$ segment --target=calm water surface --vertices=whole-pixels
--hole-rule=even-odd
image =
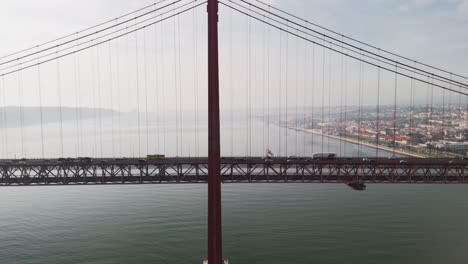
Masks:
[[[224,254],[233,263],[282,263],[457,263],[464,264],[468,262],[468,186],[460,185],[370,185],[366,192],[356,192],[343,185],[331,184],[227,184],[223,186]],[[138,185],[108,186],[27,187],[0,188],[0,263],[57,264],[70,263],[91,264],[97,263],[200,263],[206,256],[206,185]]]

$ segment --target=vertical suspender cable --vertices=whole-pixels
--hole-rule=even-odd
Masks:
[[[155,116],[156,120],[156,133],[157,137],[156,141],[156,145],[155,149],[156,153],[161,153],[160,142],[160,104],[161,100],[159,92],[159,85],[160,79],[158,63],[158,56],[159,58],[158,50],[159,52],[158,45],[158,36],[157,25],[154,25],[154,55],[155,71],[154,76],[155,74],[155,90],[156,98],[155,96],[156,110]]]
[[[324,117],[325,109],[324,105],[325,99],[325,82],[326,84],[325,77],[325,62],[326,56],[325,49],[322,49],[323,54],[322,67],[322,81],[321,108],[321,152],[325,151],[324,150],[324,133],[325,115]]]
[[[177,70],[177,63],[176,34],[176,19],[174,16],[173,23],[173,52],[174,58],[173,56],[174,62],[174,79],[175,99],[175,103],[176,123],[176,133],[175,131],[176,137],[176,155],[178,158],[179,154],[179,118],[178,95],[179,97],[178,90],[178,82],[177,77],[178,79]],[[175,15],[175,5],[173,11]]]
[[[266,139],[268,149],[271,150],[270,143],[270,27],[267,26],[267,40],[266,40],[268,44],[266,50],[267,48],[267,61],[266,66],[267,72],[266,76],[267,86],[267,136],[267,141]]]
[[[264,25],[262,35],[262,147],[261,151],[266,151],[265,144],[265,90],[266,82],[265,67],[266,67],[265,63],[266,55],[265,56],[266,50],[266,25]]]
[[[143,62],[144,80],[145,100],[145,114],[146,142],[146,155],[150,154],[149,151],[149,133],[148,112],[148,98],[147,69],[147,50],[146,52],[147,47],[146,32],[146,28],[145,28],[141,31],[143,31]]]
[[[398,80],[398,73],[397,75],[398,70],[398,66],[395,66],[395,75],[394,94],[394,100],[393,119],[393,156],[395,156],[396,146],[396,129],[397,125],[396,121],[397,115],[397,98]]]
[[[233,86],[232,84],[233,80],[232,75],[233,75],[232,71],[233,63],[232,64],[233,57],[233,53],[232,40],[233,42],[232,33],[233,28],[232,26],[233,22],[232,18],[233,10],[230,10],[229,15],[229,69],[229,78],[230,110],[230,145],[231,157],[234,156],[234,134],[233,107]],[[194,68],[196,68],[196,65],[194,65]],[[196,39],[196,34],[195,37]]]
[[[343,149],[343,139],[342,141],[344,131],[343,130],[344,126],[343,125],[343,98],[344,90],[343,92],[344,86],[344,82],[343,84],[344,78],[344,55],[340,55],[341,59],[340,86],[340,106],[339,110],[340,114],[339,121],[340,124],[339,129],[339,135],[340,139],[339,146],[339,150],[340,156],[344,156]],[[343,47],[342,49],[342,53],[344,51]]]
[[[137,130],[138,136],[137,134],[138,142],[138,156],[141,157],[141,133],[140,108],[140,98],[139,71],[139,63],[138,42],[138,32],[135,32],[135,44],[136,74],[136,89],[137,117],[137,124],[138,128]],[[136,24],[136,19],[135,22]]]
[[[250,27],[249,21],[250,17],[247,16],[246,19],[246,49],[246,68],[245,66],[246,73],[246,80],[245,78],[246,84],[246,110],[247,108],[246,115],[246,143],[245,156],[249,156],[249,91],[250,93],[249,86],[249,70],[250,72],[249,65],[249,56],[250,48],[249,44],[250,30],[249,25]],[[250,13],[250,8],[249,11]]]
[[[92,107],[93,120],[93,124],[94,128],[93,130],[94,144],[92,144],[92,152],[94,157],[97,157],[97,143],[98,145],[97,138],[97,115],[96,102],[97,98],[96,94],[97,90],[95,79],[96,70],[95,67],[95,61],[93,55],[95,55],[91,50],[90,53],[91,74],[92,88],[92,93],[93,91],[92,100],[93,109]]]
[[[1,152],[2,157],[0,157],[6,159],[5,148],[5,142],[4,138],[5,134],[5,121],[3,117],[3,114],[6,110],[6,108],[3,104],[1,108],[2,113],[1,120],[1,141],[2,149],[1,147],[2,153]],[[4,88],[2,83],[0,81],[0,89],[3,90]]]
[[[306,72],[307,66],[308,48],[309,44],[306,42],[304,42],[304,48],[303,46],[304,54],[303,60],[302,79],[303,79],[302,96],[303,101],[302,102],[302,116],[303,114],[302,123],[302,128],[305,129],[306,127],[306,109],[307,99],[306,101],[307,95],[307,81]],[[302,156],[305,157],[306,155],[306,134],[303,130],[302,134],[303,136],[302,143],[303,147],[303,151]]]
[[[118,120],[118,124],[119,144],[119,156],[122,157],[122,139],[121,120],[122,113],[121,108],[121,100],[122,100],[121,96],[121,92],[120,71],[120,44],[119,46],[120,40],[117,40],[116,43],[116,49],[115,47],[116,53],[116,78],[117,96]]]
[[[2,103],[4,107],[3,111],[3,120],[2,125],[4,128],[4,144],[5,154],[5,158],[8,158],[9,150],[8,146],[9,142],[8,137],[8,115],[7,111],[8,109],[6,103],[7,102],[6,97],[6,91],[5,80],[3,76],[2,77]]]
[[[295,47],[296,51],[295,58],[296,63],[295,68],[295,150],[294,154],[299,156],[298,145],[298,105],[299,83],[298,79],[299,65],[299,57],[298,59],[299,53],[299,45],[297,40],[296,43]]]
[[[332,86],[331,82],[332,70],[332,54],[334,53],[329,50],[329,54],[328,81],[328,110],[327,117],[328,115],[327,128],[327,134],[331,133],[330,132],[330,127],[329,122],[331,122],[331,115],[330,111],[331,107],[331,100]],[[330,138],[331,137],[327,136],[327,151],[330,152]],[[331,48],[331,44],[329,44],[330,49]]]
[[[5,139],[4,141],[5,133],[5,122],[3,114],[6,110],[6,109],[5,105],[2,105],[2,110],[1,108],[2,113],[1,126],[1,135],[2,153],[4,160],[6,157],[6,156],[5,149],[6,151],[5,144]],[[0,89],[3,90],[4,88],[2,83],[0,81]],[[2,78],[3,80],[3,77]]]
[[[25,153],[24,142],[24,118],[23,99],[23,95],[22,78],[22,74],[20,70],[18,73],[18,87],[20,110],[20,126],[21,146],[21,153],[22,157],[26,157]]]
[[[347,108],[348,86],[346,86],[344,89],[344,127],[345,131],[344,132],[346,137],[347,133],[346,129],[347,125]],[[344,83],[347,85],[348,85],[348,75],[347,60],[348,59],[344,58]],[[347,155],[347,142],[344,142],[343,147],[343,154],[346,155]]]
[[[198,87],[198,20],[195,14],[195,9],[193,9],[194,19],[193,23],[194,29],[194,89],[195,123],[195,154],[198,158],[199,154],[199,144],[198,140],[199,136],[198,135],[199,133],[198,128],[199,130],[198,121]],[[232,98],[231,100],[231,110],[232,108]],[[232,120],[232,116],[231,117],[231,122]],[[232,17],[232,13],[231,11],[231,15]],[[232,88],[231,91],[232,93]],[[232,125],[231,128],[232,130]],[[232,136],[231,139],[232,141]],[[233,148],[232,146],[231,149]],[[232,111],[231,114],[232,115]]]
[[[248,85],[247,84],[248,90],[248,155],[250,158],[251,154],[252,144],[251,125],[252,127],[251,118],[252,115],[251,110],[252,99],[251,88],[251,73],[252,71],[251,64],[251,19],[252,18],[248,17],[248,33],[247,31],[248,37],[248,52],[247,50],[248,58],[248,65],[247,69]],[[250,5],[248,11],[250,15]]]
[[[376,159],[379,155],[379,136],[380,132],[379,127],[380,119],[380,69],[381,71],[380,67],[376,70],[378,70],[377,75],[377,102],[376,109],[377,107],[376,122]]]
[[[134,126],[132,122],[134,121],[133,110],[131,107],[126,110],[130,112],[126,115],[127,120],[128,136],[128,140],[131,144],[128,144],[128,150],[129,156],[131,153],[131,157],[135,157],[134,145],[135,139],[133,135],[133,128]],[[131,105],[132,92],[134,85],[132,78],[128,78],[126,85],[127,104]],[[133,39],[129,36],[127,37],[126,38],[126,53],[130,61],[134,56],[133,52],[132,43]]]
[[[445,90],[442,90],[442,116],[443,120],[442,121],[442,125],[443,129],[446,128],[446,124],[445,111]],[[449,87],[452,88],[452,84],[449,84]]]
[[[57,89],[58,93],[59,113],[59,125],[60,141],[60,145],[61,155],[63,158],[64,154],[64,149],[63,130],[63,121],[62,104],[62,100],[61,81],[60,61],[56,59],[57,72]]]
[[[314,112],[315,103],[314,105],[315,97],[315,91],[314,93],[316,83],[315,64],[315,44],[312,44],[312,67],[311,95],[311,127],[312,133],[310,133],[311,135],[311,155],[313,155],[314,151],[314,147],[315,143],[314,138],[314,121],[315,123],[314,116]]]
[[[2,104],[2,111],[1,128],[1,132],[2,153],[3,157],[1,157],[5,159],[7,158],[6,154],[6,150],[5,133],[6,133],[5,124],[4,114],[6,110],[6,106]],[[0,88],[3,92],[4,88],[3,83],[0,82]],[[2,78],[3,80],[3,77]]]
[[[98,103],[98,111],[99,131],[99,139],[100,157],[104,157],[103,150],[103,136],[102,115],[102,107],[103,107],[101,103],[101,86],[102,88],[101,82],[100,59],[99,46],[97,46],[96,49],[96,69],[97,83]]]
[[[178,42],[178,77],[179,101],[179,119],[180,125],[179,123],[180,133],[180,151],[182,157],[183,155],[183,145],[184,147],[183,140],[183,122],[182,101],[182,73],[181,54],[180,33],[180,16],[177,16],[177,30],[178,38],[177,36]]]
[[[431,78],[431,82],[430,97],[430,120],[433,120],[433,110],[434,94],[434,88],[433,84],[434,82],[434,78]]]
[[[413,133],[412,129],[413,127],[413,123],[414,105],[414,80],[412,77],[410,80],[410,111],[409,130],[409,139],[410,153],[412,148],[411,148],[413,141],[412,143]]]
[[[77,67],[76,66],[77,72],[77,86],[78,94],[77,98],[78,116],[78,136],[80,148],[79,146],[79,152],[82,153],[83,151],[84,146],[83,137],[82,114],[82,110],[81,93],[79,93],[81,90],[81,76],[80,57],[78,53],[77,53],[76,57],[76,61]]]
[[[286,138],[285,144],[285,148],[286,158],[288,155],[288,131],[289,127],[288,110],[288,92],[289,94],[288,87],[289,87],[288,82],[289,78],[288,74],[289,64],[289,43],[288,45],[289,39],[289,34],[286,34],[286,52],[285,56],[286,60],[285,71],[285,125],[286,123],[285,130],[285,140]]]
[[[363,75],[362,62],[359,62],[359,84],[358,91],[359,89],[358,96],[358,103],[359,101],[358,110],[358,156],[361,157],[362,155],[362,150],[361,141],[362,135],[361,131],[362,113],[362,89],[363,83],[362,85],[363,80],[362,79]],[[362,59],[362,55],[361,53],[361,57]]]
[[[165,70],[164,59],[165,54],[164,51],[164,41],[163,32],[164,34],[163,27],[162,23],[160,29],[161,33],[161,58],[160,63],[161,75],[162,99],[162,115],[163,135],[163,141],[162,139],[163,145],[163,152],[166,153],[166,112],[165,107],[166,109],[165,90],[165,75],[164,68]]]
[[[80,152],[80,142],[79,125],[79,121],[80,119],[78,113],[79,109],[78,98],[78,87],[77,83],[78,79],[77,74],[77,58],[78,54],[76,52],[73,57],[73,74],[74,84],[75,114],[75,125],[76,141],[75,156],[78,157]],[[39,67],[38,65],[38,69],[39,71]]]
[[[41,147],[41,158],[45,158],[44,139],[43,120],[43,109],[42,94],[41,77],[40,66],[41,66],[40,63],[37,67],[37,78],[38,90],[39,104],[40,124]]]
[[[282,120],[282,98],[281,94],[282,88],[282,32],[281,30],[279,34],[280,38],[279,45],[280,49],[279,64],[279,81],[278,98],[279,106],[278,117],[279,121],[278,122],[279,126],[278,133],[279,134],[278,139],[278,153],[280,157],[281,155],[281,149],[282,151],[281,145],[282,141],[281,140]]]
[[[109,73],[109,77],[110,85],[109,83],[110,91],[110,96],[111,126],[111,149],[112,157],[115,157],[115,148],[114,144],[115,140],[114,129],[114,84],[112,68],[112,60],[111,51],[112,49],[111,42],[109,42],[108,47],[108,53]]]

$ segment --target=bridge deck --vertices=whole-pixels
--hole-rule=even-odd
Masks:
[[[242,158],[228,157],[221,160],[221,180],[225,183],[337,183],[353,181],[372,183],[468,183],[468,160],[456,159],[420,159],[416,158],[396,159],[378,159],[342,158],[330,160],[316,160],[304,158],[290,159],[283,157],[266,160],[259,157]],[[98,184],[138,184],[191,183],[206,183],[208,172],[207,158],[181,158],[167,158],[163,160],[127,159],[57,160],[0,160],[0,186],[49,185]]]

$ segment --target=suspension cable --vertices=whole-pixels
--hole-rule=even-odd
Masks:
[[[260,0],[254,0],[272,9],[307,23],[308,24],[312,25],[324,30],[335,34],[347,39],[363,45],[377,50],[396,57],[424,66],[430,68],[459,77],[468,80],[468,77],[450,72],[421,62],[419,62],[413,59],[403,56],[397,54],[377,47],[358,40],[342,34],[325,27],[319,25],[301,18],[290,13],[275,7],[271,5],[267,4]],[[243,0],[241,1],[253,6],[256,6]],[[278,16],[284,19],[289,20],[280,16]]]
[[[143,14],[126,20],[122,22],[120,22],[116,24],[96,31],[64,42],[53,46],[48,48],[46,48],[21,56],[17,58],[8,60],[4,62],[0,62],[0,65],[4,65],[13,62],[18,61],[24,58],[28,57],[53,49],[57,49],[57,48],[73,42],[76,41],[83,39],[90,36],[98,34],[107,30],[115,27],[138,19],[147,15],[155,12],[159,10],[172,5],[178,2],[183,1],[181,0],[177,0],[160,8],[147,12]]]
[[[306,27],[293,21],[290,21],[281,17],[282,16],[275,15],[278,17],[286,21],[287,22],[282,22],[272,18],[268,16],[268,19],[283,26],[290,29],[291,31],[296,30],[301,33],[313,38],[330,44],[330,49],[332,44],[337,48],[341,48],[351,52],[356,54],[354,55],[361,55],[365,57],[387,65],[392,66],[399,65],[400,70],[404,70],[421,75],[421,76],[428,77],[428,76],[433,77],[438,81],[446,83],[453,83],[460,87],[465,87],[463,88],[468,89],[468,84],[459,82],[453,80],[419,68],[414,67],[380,55],[380,49],[377,53],[368,51],[335,38],[326,35],[322,33]],[[327,40],[294,27],[290,26],[288,22],[292,24],[313,32],[316,34],[323,36],[332,40],[332,41]],[[242,8],[246,9],[248,8],[244,6],[231,0],[227,0],[230,2]],[[266,18],[266,15],[259,12],[254,11],[253,9],[253,13]],[[257,7],[257,8],[266,13],[267,11],[264,9]],[[335,41],[344,45],[342,45],[331,42]],[[344,47],[349,46],[350,48]],[[274,15],[274,13],[270,13]]]
[[[376,64],[346,53],[342,53],[341,51],[328,47],[325,45],[309,39],[305,37],[292,32],[280,27],[254,16],[250,16],[253,18],[256,20],[269,25],[279,30],[287,33],[294,36],[315,44],[322,47],[330,50],[336,53],[339,53],[348,57],[362,62],[375,67],[379,67]],[[468,96],[468,93],[459,91],[452,89],[446,87],[438,84],[431,84],[436,87],[457,93],[463,95]],[[401,76],[408,77],[406,78],[411,78],[411,76],[405,73],[399,72],[394,72],[396,71],[386,67],[382,67],[380,68],[389,72],[396,73]],[[250,15],[242,11],[222,2],[219,2],[223,5],[227,6],[232,9],[236,10],[238,12],[248,16]],[[423,83],[427,83],[429,82],[419,78],[414,79],[418,81]]]
[[[168,0],[163,0],[146,6],[138,9],[120,16],[106,21],[90,27],[84,29],[64,36],[55,39],[36,45],[32,47],[8,54],[0,57],[0,60],[9,57],[25,52],[31,50],[41,47],[46,45],[60,40],[65,39],[72,36],[77,35],[90,30],[120,19],[125,17],[139,12],[166,1]]]
[[[158,20],[137,28],[118,35],[110,38],[82,48],[60,55],[58,55],[54,57],[40,62],[42,64],[67,56],[102,44],[122,37],[138,31],[158,23],[162,22],[175,16],[189,11],[195,7],[191,7],[186,9],[185,9],[174,14],[160,19]],[[33,64],[18,68],[2,74],[0,74],[0,77],[12,74],[16,72],[24,70],[38,65],[38,63],[34,64]],[[198,7],[206,3],[206,1],[194,6]]]

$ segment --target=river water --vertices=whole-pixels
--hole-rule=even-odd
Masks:
[[[365,192],[356,192],[341,184],[225,184],[222,189],[223,207],[224,256],[232,263],[280,264],[287,263],[426,263],[468,263],[468,185],[369,185]],[[0,188],[0,263],[56,264],[73,263],[80,264],[127,263],[201,263],[206,256],[206,239],[207,185],[139,185],[10,187]],[[356,155],[359,149],[363,155],[375,155],[375,150],[331,140],[322,142],[320,137],[293,132],[288,134],[289,154],[316,151],[334,151],[343,155]],[[230,149],[229,131],[224,133],[224,153],[240,155],[249,151],[248,146],[242,139],[246,137],[244,124],[239,124],[233,132],[234,150]],[[252,145],[256,154],[261,155],[265,146],[265,133],[257,134],[265,129],[261,122],[254,122]],[[29,147],[29,156],[39,155],[37,134],[32,133],[24,140],[36,143]],[[88,140],[90,154],[100,152],[91,146],[95,136],[91,133],[81,140]],[[124,144],[135,145],[137,138],[131,134]],[[272,142],[280,142],[272,136],[280,131],[270,126]],[[47,144],[58,144],[57,138],[47,137]],[[20,149],[16,146],[10,145],[10,155]],[[103,157],[112,152],[105,144]],[[65,131],[72,131],[73,124],[65,125]],[[171,142],[173,134],[167,133],[166,141]],[[201,139],[199,152],[204,153],[203,144]],[[270,146],[276,153],[281,149],[277,146]],[[392,154],[387,152],[378,152],[383,156]],[[207,136],[200,130],[200,138]],[[69,143],[70,151],[76,145]],[[9,139],[18,135],[12,132]],[[136,127],[126,127],[133,132]]]

